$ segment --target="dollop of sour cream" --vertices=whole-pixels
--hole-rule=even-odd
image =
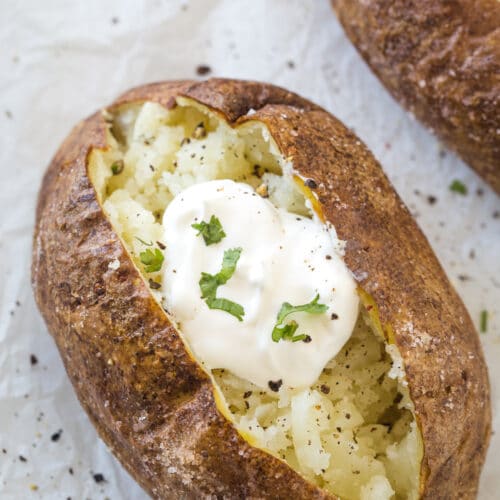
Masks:
[[[338,353],[351,335],[358,315],[359,303],[355,281],[335,248],[332,232],[323,224],[276,207],[269,201],[256,194],[251,186],[229,180],[215,180],[194,185],[179,193],[168,206],[163,217],[165,252],[163,283],[166,307],[176,320],[196,357],[209,369],[225,369],[259,386],[307,387],[314,383],[329,360]],[[224,310],[210,309],[202,296],[199,283],[202,273],[216,274],[220,271],[225,250],[241,248],[241,253],[232,277],[217,289],[217,296],[231,300],[244,308],[242,322]],[[318,294],[320,303],[328,307],[321,315],[298,311],[285,318],[284,324],[293,320],[299,325],[295,335],[306,335],[305,340],[295,341],[284,339],[274,342],[271,336],[284,301],[294,306],[310,303]],[[218,243],[207,245],[192,224],[210,220],[212,216],[217,217],[226,236]]]

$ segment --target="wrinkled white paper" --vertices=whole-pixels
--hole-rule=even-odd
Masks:
[[[138,499],[147,497],[101,443],[76,399],[54,345],[36,309],[30,286],[30,250],[36,195],[45,167],[72,125],[131,86],[162,79],[197,78],[196,67],[202,64],[210,65],[212,75],[264,80],[289,88],[321,104],[355,130],[376,155],[421,226],[467,306],[478,327],[481,310],[489,310],[488,332],[481,335],[490,370],[493,398],[494,426],[496,430],[481,481],[480,499],[498,498],[500,457],[500,219],[492,214],[500,209],[500,200],[481,180],[393,101],[346,39],[326,0],[251,0],[144,1],[128,0],[88,1],[45,0],[2,0],[0,4],[0,429],[0,498]],[[465,183],[469,192],[465,197],[449,191],[448,185],[455,177]],[[30,355],[34,353],[39,363],[31,364]]]

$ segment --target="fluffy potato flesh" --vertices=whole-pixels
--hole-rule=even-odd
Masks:
[[[276,392],[255,386],[225,370],[215,370],[211,373],[221,410],[249,442],[283,460],[308,480],[344,499],[418,498],[422,444],[397,347],[387,342],[370,299],[361,291],[363,308],[352,336],[342,350],[329,362],[316,382],[307,389],[288,389],[283,386]],[[247,183],[258,189],[264,183],[271,203],[295,213],[313,217],[302,190],[298,189],[291,162],[282,156],[263,123],[251,120],[234,129],[218,116],[191,100],[178,97],[176,107],[168,109],[151,102],[118,108],[106,117],[109,124],[107,150],[92,150],[89,163],[89,174],[105,212],[145,279],[161,284],[161,272],[146,272],[139,255],[145,250],[144,242],[162,242],[162,213],[173,198],[184,189],[196,183],[217,179],[231,179]],[[161,288],[153,287],[151,292],[159,302],[163,301]]]

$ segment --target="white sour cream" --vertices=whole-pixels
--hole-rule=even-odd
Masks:
[[[176,320],[195,355],[209,369],[223,368],[261,387],[268,387],[269,380],[290,387],[306,387],[314,383],[329,360],[338,353],[352,333],[358,314],[359,301],[354,280],[340,256],[336,253],[332,233],[321,223],[278,209],[269,201],[257,195],[249,185],[228,180],[215,180],[194,185],[178,194],[166,209],[163,220],[165,251],[163,285],[166,307]],[[242,251],[233,276],[217,289],[217,296],[229,299],[244,307],[243,321],[222,310],[210,309],[202,298],[199,283],[202,272],[216,274],[221,270],[224,250],[241,247]],[[295,319],[299,326],[295,335],[305,334],[310,336],[311,342],[273,341],[271,336],[279,310],[284,302],[296,305],[309,303],[318,294],[320,303],[328,306],[328,310],[321,314],[298,312],[287,317],[285,323]],[[208,246],[191,224],[209,220],[213,214],[218,218],[226,235],[220,242]]]

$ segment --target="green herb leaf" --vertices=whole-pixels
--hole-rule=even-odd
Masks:
[[[111,170],[113,174],[113,175],[117,175],[121,173],[123,171],[124,167],[124,161],[122,160],[118,160],[114,162],[113,162],[111,166]]]
[[[202,298],[206,299],[211,298],[215,298],[216,293],[219,283],[217,279],[217,275],[212,275],[208,273],[202,272],[201,277],[199,283],[200,289],[202,293]]]
[[[144,251],[140,253],[140,258],[141,262],[145,267],[145,271],[149,273],[156,272],[160,270],[162,266],[164,260],[164,256],[160,250],[156,248],[152,250],[148,248]]]
[[[467,187],[464,183],[459,180],[456,179],[450,184],[449,189],[453,192],[454,192],[458,193],[462,195],[466,195],[468,191]]]
[[[153,244],[152,240],[150,243],[149,241],[149,243],[136,236],[135,238],[144,245],[147,246],[152,246]]]
[[[313,300],[309,303],[301,305],[293,306],[288,302],[283,303],[277,317],[277,325],[282,324],[284,319],[289,315],[296,312],[306,312],[310,314],[322,314],[328,310],[328,306],[318,303],[319,297],[318,293]]]
[[[211,297],[206,300],[207,305],[211,309],[217,309],[222,310],[234,316],[241,322],[245,313],[244,309],[241,305],[234,302],[228,299]]]
[[[298,323],[293,320],[287,324],[282,326],[276,325],[273,329],[272,335],[272,339],[274,342],[278,342],[283,339],[292,339],[295,333],[298,328]]]
[[[296,336],[291,339],[292,342],[304,341],[308,336],[305,334],[301,334]]]
[[[199,284],[202,295],[210,309],[218,309],[230,313],[241,321],[244,314],[244,308],[240,305],[227,299],[221,298],[216,298],[217,288],[227,282],[231,278],[235,271],[237,263],[243,250],[240,248],[225,250],[224,254],[221,269],[217,274],[213,275],[208,273],[202,272]]]
[[[482,310],[480,314],[480,331],[481,333],[485,333],[487,332],[488,316],[488,311],[486,310]]]
[[[191,227],[198,230],[197,236],[202,235],[203,238],[207,246],[220,242],[226,235],[222,227],[219,219],[213,215],[212,215],[209,222],[202,221],[201,223],[196,223],[191,225]]]
[[[225,284],[232,276],[236,268],[236,265],[240,257],[243,248],[237,247],[239,248],[230,249],[225,251],[223,258],[221,271],[216,275],[218,280],[219,284]]]
[[[297,321],[293,320],[285,324],[283,324],[285,318],[289,315],[296,312],[306,312],[310,314],[322,314],[328,310],[328,306],[318,303],[319,297],[318,293],[313,300],[309,303],[297,306],[293,306],[287,302],[283,303],[277,316],[277,320],[272,332],[272,340],[277,343],[281,340],[286,340],[295,342],[307,339],[307,334],[294,335],[298,327]]]
[[[307,339],[308,335],[304,334],[294,335],[298,327],[298,323],[293,320],[292,321],[283,326],[274,326],[272,334],[272,339],[274,342],[278,342],[281,340],[288,340],[294,342],[303,341]]]

